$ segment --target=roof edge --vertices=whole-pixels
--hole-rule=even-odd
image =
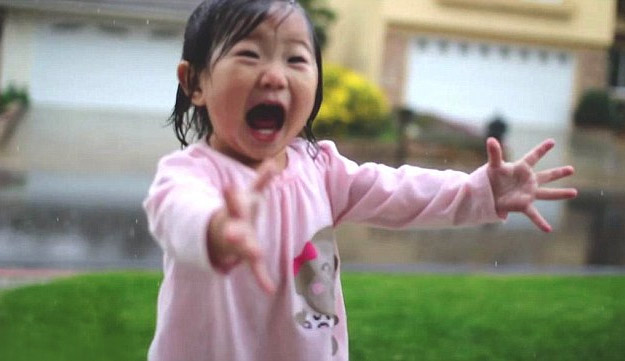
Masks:
[[[38,12],[70,14],[75,15],[86,15],[95,16],[118,17],[132,19],[158,21],[182,23],[186,21],[191,13],[193,9],[167,9],[136,5],[97,4],[81,3],[66,0],[50,1],[23,0],[19,2],[12,0],[0,0],[0,8],[19,10],[28,10]]]

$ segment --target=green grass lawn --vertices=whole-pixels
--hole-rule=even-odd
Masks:
[[[363,274],[343,274],[343,280],[349,323],[351,360],[550,360],[625,360],[625,276],[564,277],[558,276],[506,276],[468,275],[458,276]],[[49,284],[26,287],[0,292],[0,361],[88,360],[144,360],[154,328],[155,304],[161,274],[132,272],[88,275],[59,280]]]

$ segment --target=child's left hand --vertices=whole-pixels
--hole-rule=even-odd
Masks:
[[[540,229],[546,232],[551,232],[552,228],[533,205],[534,200],[559,200],[577,197],[577,190],[573,188],[545,188],[541,185],[572,175],[574,171],[573,166],[567,166],[536,172],[532,169],[536,164],[556,143],[552,140],[546,140],[529,152],[522,158],[514,163],[504,162],[501,147],[498,141],[491,137],[487,141],[488,165],[487,172],[493,192],[497,214],[503,218],[509,212],[522,212]]]

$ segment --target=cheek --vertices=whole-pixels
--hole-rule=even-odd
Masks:
[[[210,92],[207,96],[206,103],[208,112],[212,122],[215,123],[226,122],[228,119],[239,116],[245,106],[244,102],[245,97],[241,96],[243,94],[243,88],[237,82],[219,81],[221,82],[214,81],[211,85]],[[232,123],[231,120],[226,123]],[[215,127],[220,125],[214,124]],[[217,80],[224,80],[222,79],[214,79]]]
[[[243,92],[246,88],[244,82],[241,81],[232,77],[228,78],[224,76],[216,76],[214,80],[209,85],[212,91],[211,96],[213,100],[213,105],[223,105],[224,101],[228,104],[241,99]]]
[[[317,78],[307,78],[306,80],[299,82],[296,89],[294,89],[294,93],[297,100],[298,112],[307,120],[314,104],[317,86]]]

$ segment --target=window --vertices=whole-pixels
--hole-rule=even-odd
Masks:
[[[520,47],[519,54],[520,57],[523,61],[527,61],[529,59],[530,55],[530,51],[528,48],[524,47],[522,47],[521,49]]]
[[[491,50],[491,46],[488,44],[483,43],[479,45],[479,50],[482,55],[482,56],[487,57],[489,54]]]
[[[503,45],[499,47],[499,52],[502,58],[507,59],[510,55],[510,51],[511,53],[510,47],[505,45]]]
[[[61,22],[52,23],[51,28],[53,32],[62,33],[67,33],[74,32],[78,31],[84,27],[84,24],[79,22],[69,21],[59,21]]]
[[[449,41],[444,39],[440,39],[438,42],[439,50],[442,53],[447,53],[449,46]]]

